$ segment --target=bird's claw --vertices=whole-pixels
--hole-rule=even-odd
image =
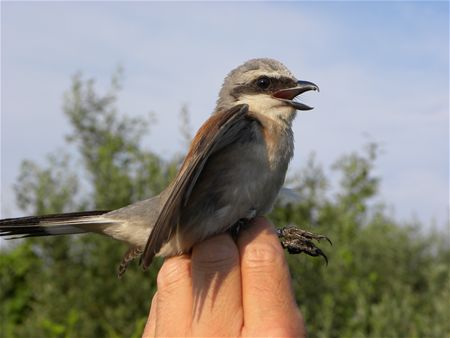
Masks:
[[[327,264],[328,264],[327,256],[323,252],[323,251],[314,244],[313,240],[321,241],[322,240],[326,240],[332,245],[331,240],[326,236],[310,232],[300,229],[295,226],[290,225],[285,227],[277,229],[277,233],[283,247],[291,254],[298,254],[303,252],[311,256],[322,256]]]

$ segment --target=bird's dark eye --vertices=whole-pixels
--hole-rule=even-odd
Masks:
[[[271,79],[266,76],[262,76],[256,80],[256,84],[260,89],[264,90],[268,89],[271,84]]]

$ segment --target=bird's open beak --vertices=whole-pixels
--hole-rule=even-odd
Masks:
[[[300,102],[294,101],[294,98],[303,93],[312,90],[319,91],[319,87],[315,84],[311,82],[305,81],[298,81],[296,87],[289,88],[280,90],[272,94],[272,96],[287,103],[293,107],[298,110],[310,110],[314,108]]]

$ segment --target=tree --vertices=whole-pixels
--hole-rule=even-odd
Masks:
[[[297,183],[297,191],[303,197],[300,204],[286,208],[277,208],[272,216],[275,223],[313,224],[315,232],[326,233],[332,240],[334,245],[326,250],[331,262],[328,266],[304,256],[288,256],[293,278],[293,283],[298,302],[305,316],[305,321],[312,337],[450,337],[450,326],[447,319],[450,313],[450,257],[449,238],[438,232],[423,235],[420,224],[400,224],[387,216],[383,205],[370,203],[377,193],[380,179],[371,175],[377,155],[377,145],[369,144],[363,154],[355,153],[343,156],[335,162],[334,168],[341,174],[340,188],[335,196],[327,197],[329,185],[320,166],[311,158]]]
[[[342,177],[336,194],[330,194],[330,183],[312,155],[306,166],[290,181],[302,198],[299,204],[278,205],[270,216],[276,225],[297,224],[328,235],[335,244],[331,247],[322,245],[330,260],[328,267],[320,260],[301,255],[288,257],[297,299],[304,314],[311,337],[450,337],[450,326],[447,319],[450,293],[449,242],[442,233],[421,234],[418,224],[400,224],[386,215],[383,205],[371,203],[376,195],[380,179],[371,174],[378,154],[376,145],[369,145],[364,152],[345,155],[338,159],[334,167]],[[0,252],[2,333],[8,337],[137,337],[141,335],[155,287],[155,278],[161,262],[157,261],[146,274],[133,265],[121,280],[115,278],[115,270],[126,247],[108,238],[92,235],[78,236],[28,239],[7,250]],[[24,160],[15,188],[19,206],[31,214],[40,214],[91,209],[113,209],[156,194],[163,189],[174,175],[180,159],[177,155],[170,161],[164,161],[157,154],[142,148],[142,138],[151,123],[149,119],[131,118],[118,114],[116,104],[122,80],[119,70],[113,77],[110,88],[104,95],[97,94],[94,80],[85,80],[78,74],[73,79],[71,88],[65,95],[64,111],[74,129],[67,138],[68,146],[76,146],[77,154],[51,154],[43,165]],[[182,117],[187,122],[188,116],[184,108]],[[182,135],[189,135],[189,130],[184,130]]]
[[[9,252],[2,253],[2,286],[1,297],[5,331],[10,337],[115,336],[140,336],[149,306],[149,297],[155,289],[155,277],[160,263],[156,262],[147,275],[138,269],[131,269],[121,281],[115,278],[115,270],[127,246],[100,236],[82,236],[42,238],[25,241]],[[175,173],[177,161],[166,162],[152,152],[143,150],[140,144],[148,126],[149,120],[119,117],[115,107],[121,79],[119,71],[113,78],[110,88],[106,94],[99,96],[94,89],[94,80],[84,81],[80,74],[73,77],[71,90],[66,93],[64,111],[74,129],[67,139],[68,143],[77,145],[82,167],[76,165],[74,159],[67,154],[56,153],[50,156],[45,167],[29,161],[24,161],[15,187],[19,206],[31,214],[42,214],[91,209],[114,209],[159,192]],[[82,184],[89,187],[80,193]]]

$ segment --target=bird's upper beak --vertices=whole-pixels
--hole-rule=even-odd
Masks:
[[[272,96],[287,103],[293,107],[298,110],[310,110],[314,108],[300,102],[294,101],[294,98],[303,93],[312,90],[319,91],[319,87],[315,84],[311,82],[305,81],[297,81],[297,86],[290,88],[280,90],[272,94]]]

